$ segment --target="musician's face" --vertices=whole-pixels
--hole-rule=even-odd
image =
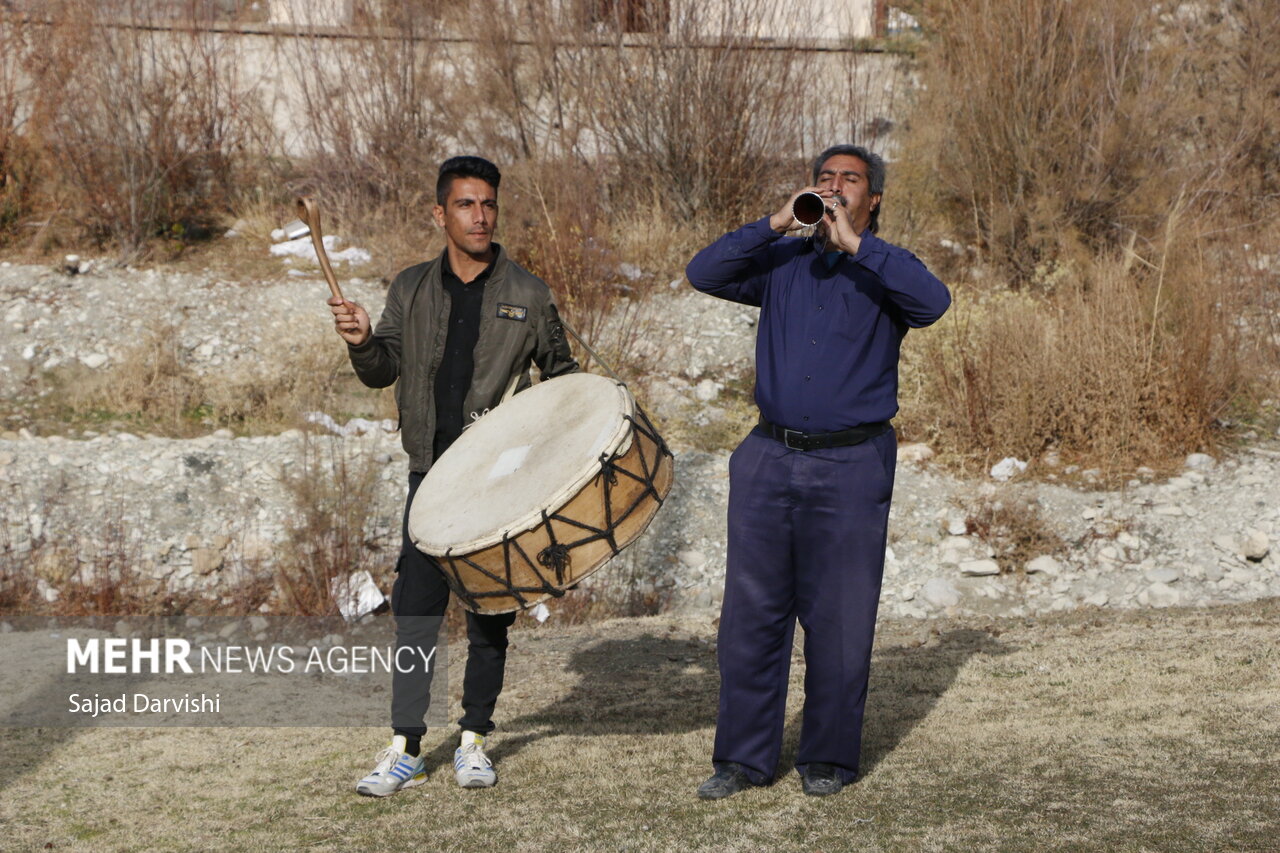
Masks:
[[[853,155],[837,154],[825,161],[819,169],[817,185],[821,188],[830,188],[845,199],[845,204],[857,232],[861,234],[869,225],[871,212],[880,202],[882,195],[871,193],[868,182],[868,166],[862,159]]]
[[[490,250],[498,216],[497,194],[495,188],[485,181],[477,178],[455,178],[450,187],[444,206],[434,205],[433,212],[435,222],[445,230],[446,240],[451,246],[477,258],[487,255]]]

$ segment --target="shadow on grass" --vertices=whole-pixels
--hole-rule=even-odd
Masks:
[[[987,631],[965,628],[943,632],[935,641],[920,647],[900,646],[878,649],[873,658],[864,730],[860,775],[865,776],[890,754],[909,733],[925,719],[954,682],[961,667],[973,656],[1002,656],[1018,650],[1016,646],[999,642]],[[798,718],[794,727],[798,738]]]
[[[710,645],[647,634],[636,638],[605,640],[573,652],[566,668],[578,676],[578,682],[567,694],[547,705],[517,717],[502,726],[506,735],[496,744],[492,754],[497,761],[510,756],[541,738],[565,732],[580,736],[678,733],[714,727],[719,682],[714,650]]]
[[[543,737],[566,732],[577,736],[671,734],[715,728],[719,683],[714,650],[709,646],[681,640],[646,635],[632,639],[605,640],[574,652],[566,668],[580,677],[566,696],[504,724],[505,736],[494,745],[493,758],[503,760]],[[974,655],[1003,655],[1015,650],[981,630],[959,629],[946,632],[925,647],[898,646],[878,649],[873,659],[861,772],[873,769],[923,720],[952,685],[960,668]],[[799,715],[786,728],[782,768],[791,768],[799,736]],[[428,767],[451,760],[452,740],[431,753]],[[799,666],[793,668],[793,682],[801,674]]]

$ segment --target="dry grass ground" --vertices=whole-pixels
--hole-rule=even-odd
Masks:
[[[9,730],[0,762],[0,847],[7,849],[153,850],[764,850],[896,850],[1259,851],[1279,849],[1280,801],[1276,772],[1280,743],[1280,600],[1227,608],[1125,613],[1084,612],[1044,620],[997,623],[902,622],[882,624],[871,689],[861,781],[836,799],[804,798],[793,772],[773,786],[713,804],[695,800],[692,789],[706,775],[714,725],[716,681],[710,622],[657,617],[575,627],[537,626],[515,634],[510,677],[492,750],[503,780],[495,791],[461,791],[451,782],[451,735],[431,730],[428,785],[381,801],[358,798],[351,790],[384,735],[377,729],[187,729]],[[794,754],[802,666],[797,658],[784,759]]]

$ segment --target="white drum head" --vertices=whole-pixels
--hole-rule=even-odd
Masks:
[[[579,372],[545,381],[510,399],[469,427],[430,470],[420,485],[410,509],[408,525],[410,537],[418,549],[435,556],[470,553],[500,543],[504,536],[528,531],[541,522],[543,511],[554,511],[574,496],[600,471],[600,456],[625,452],[629,446],[634,403],[629,392],[612,379]]]

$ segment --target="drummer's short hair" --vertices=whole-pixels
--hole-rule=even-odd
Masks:
[[[867,178],[869,193],[874,194],[883,194],[886,174],[885,161],[881,156],[861,146],[849,144],[839,144],[826,149],[815,159],[813,166],[813,184],[817,183],[822,166],[832,157],[839,155],[845,155],[857,157],[867,164]],[[878,232],[878,221],[883,201],[871,211],[869,227],[872,233]]]
[[[453,181],[458,178],[475,178],[485,181],[497,191],[502,177],[497,166],[486,159],[476,156],[467,155],[449,158],[441,164],[436,186],[436,200],[439,205],[445,205]]]

